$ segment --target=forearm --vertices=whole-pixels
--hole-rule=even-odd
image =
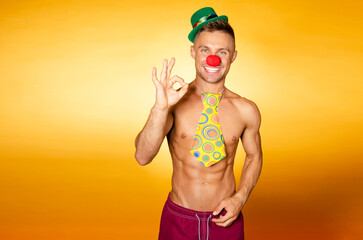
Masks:
[[[260,175],[262,167],[262,153],[260,153],[260,154],[250,158],[246,157],[245,163],[243,167],[240,182],[237,190],[236,195],[239,198],[243,205],[245,204],[249,196],[255,185],[256,185]]]
[[[165,137],[165,131],[169,114],[169,110],[167,109],[162,110],[157,108],[154,106],[151,110],[149,117],[144,127],[137,137],[135,141],[136,152],[135,153],[135,157],[137,161],[140,165],[145,165],[151,162],[158,152],[163,141]]]

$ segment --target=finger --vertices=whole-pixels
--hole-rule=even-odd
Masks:
[[[184,83],[186,84],[184,85],[178,89],[176,90],[180,93],[178,94],[182,96],[187,92],[189,84],[188,83]]]
[[[154,67],[153,66],[152,74],[152,78],[154,81],[159,79],[157,79],[157,74],[156,73],[157,69]]]
[[[224,227],[227,227],[232,224],[235,219],[233,218],[231,218],[224,223],[216,223],[216,225]]]
[[[159,82],[157,78],[157,71],[156,73],[157,69],[154,67],[153,66],[152,79],[152,80],[156,86],[160,83]]]
[[[172,77],[169,82],[170,82],[171,86],[172,86],[177,82],[182,86],[186,85],[185,84],[184,80],[180,77],[176,75]]]
[[[167,61],[168,60],[164,59],[163,63],[162,74],[161,72],[161,77],[160,81],[165,83],[167,71],[168,66],[167,68]]]
[[[171,74],[172,69],[175,63],[175,59],[176,58],[172,57],[170,62],[168,68],[167,78],[169,78]]]
[[[213,213],[213,215],[218,215],[224,208],[224,202],[222,201],[218,206]]]
[[[187,83],[176,91],[178,91],[178,96],[179,98],[183,97],[188,90],[188,86],[189,84]]]
[[[157,80],[158,81],[156,74],[156,69],[157,68],[153,67],[152,74],[152,80],[154,83],[155,85]]]
[[[218,217],[220,218],[214,218],[212,221],[216,223],[223,223],[227,221],[228,220],[233,217],[232,214],[230,214],[227,212],[228,213],[223,216]]]

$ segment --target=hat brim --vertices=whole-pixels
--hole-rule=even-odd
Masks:
[[[189,33],[188,38],[190,41],[194,43],[194,40],[195,36],[197,33],[202,27],[204,25],[212,21],[220,20],[218,19],[224,20],[228,22],[228,17],[224,15],[220,16],[219,16],[215,18],[210,19],[202,23],[197,26]]]

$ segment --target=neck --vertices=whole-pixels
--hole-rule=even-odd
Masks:
[[[201,80],[197,78],[194,81],[197,86],[197,89],[202,91],[211,93],[216,94],[218,94],[224,91],[225,85],[224,87],[225,80],[220,81],[215,83],[211,83]]]

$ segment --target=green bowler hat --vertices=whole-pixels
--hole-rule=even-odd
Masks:
[[[188,38],[190,41],[194,43],[194,40],[195,36],[204,24],[220,19],[224,20],[228,22],[228,17],[224,15],[220,16],[217,15],[213,8],[209,7],[205,7],[200,9],[193,14],[191,18],[191,24],[193,28],[191,32],[189,33]]]

